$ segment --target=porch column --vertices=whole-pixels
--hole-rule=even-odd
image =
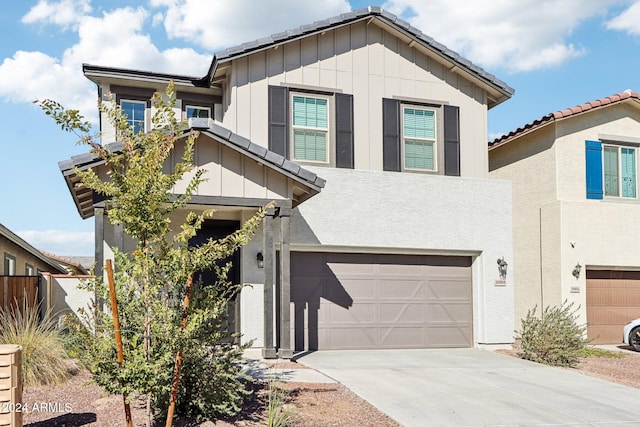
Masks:
[[[290,304],[291,300],[290,289],[290,222],[291,208],[280,208],[280,259],[279,272],[280,294],[280,327],[278,356],[281,358],[290,359],[293,355],[293,350],[291,346],[290,311]]]
[[[95,264],[95,268],[94,272],[97,277],[103,276],[104,254],[104,222],[105,208],[98,206],[94,208],[94,242]]]
[[[96,277],[103,277],[104,259],[104,224],[106,212],[105,213],[104,204],[100,206],[94,206],[94,245],[95,260],[94,273]],[[94,294],[94,300],[98,310],[102,310],[104,302],[97,294]]]
[[[263,358],[268,359],[277,357],[274,341],[274,293],[276,274],[276,268],[275,245],[273,233],[273,219],[276,213],[274,208],[269,208],[263,220],[263,239],[264,255],[263,253],[264,266],[264,345],[262,353]]]

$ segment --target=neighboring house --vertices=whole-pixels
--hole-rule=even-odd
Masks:
[[[506,265],[501,276],[497,260],[512,261],[511,183],[488,179],[487,110],[512,97],[513,88],[386,11],[373,6],[286,31],[217,53],[206,76],[197,78],[89,65],[82,67],[86,77],[97,84],[100,97],[112,93],[135,127],[149,131],[151,109],[149,98],[173,80],[176,87],[176,112],[201,132],[195,148],[195,163],[209,172],[189,207],[194,210],[217,208],[216,220],[206,223],[201,237],[225,235],[269,201],[275,201],[256,237],[236,255],[234,278],[247,285],[239,297],[236,328],[268,357],[290,357],[293,351],[324,349],[462,347],[510,343],[513,339],[513,277]],[[121,229],[108,223],[102,202],[79,182],[74,168],[105,168],[89,153],[59,163],[81,217],[96,216],[96,275],[115,247],[127,250],[132,245]],[[103,142],[118,150],[114,129],[102,118]],[[180,194],[184,183],[174,189]]]
[[[23,239],[1,224],[0,225],[0,253],[3,258],[3,263],[0,269],[0,275],[5,276],[37,276],[40,272],[62,273],[66,273],[65,268],[57,262],[36,249]]]
[[[495,178],[511,180],[513,184],[514,264],[517,275],[515,283],[516,321],[525,316],[528,309],[562,304],[565,300],[579,307],[579,322],[588,323],[588,337],[599,343],[621,343],[622,325],[640,316],[640,211],[637,168],[640,145],[640,98],[637,92],[625,91],[618,94],[546,115],[489,143],[490,175]]]
[[[39,251],[0,223],[0,253],[4,259],[0,270],[0,311],[14,305],[20,307],[24,304],[42,303],[43,299],[43,292],[40,279],[44,274],[59,274],[66,273],[65,268],[54,260]]]

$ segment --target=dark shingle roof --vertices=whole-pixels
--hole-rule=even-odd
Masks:
[[[489,142],[489,148],[492,149],[507,143],[512,140],[517,138],[522,135],[530,132],[556,121],[564,119],[607,106],[626,100],[634,100],[640,102],[640,95],[636,92],[629,90],[628,90],[603,98],[588,102],[572,107],[560,110],[543,116]]]

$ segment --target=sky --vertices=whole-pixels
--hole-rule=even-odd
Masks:
[[[297,0],[32,0],[4,2],[0,16],[0,148],[0,222],[37,248],[64,256],[93,254],[93,219],[81,220],[58,167],[58,162],[87,151],[73,134],[64,133],[32,103],[35,99],[56,99],[68,108],[79,109],[88,120],[97,120],[97,87],[82,75],[82,63],[204,77],[216,51],[372,4],[389,10],[515,88],[515,96],[489,111],[487,140],[498,136],[552,112],[630,89],[640,92],[640,0],[392,0],[378,4],[360,0],[324,0],[316,3]]]

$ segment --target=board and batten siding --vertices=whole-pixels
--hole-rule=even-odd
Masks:
[[[205,181],[198,186],[194,195],[211,196],[238,197],[268,199],[285,199],[289,197],[290,189],[289,178],[277,172],[206,136],[200,136],[194,147],[194,163],[197,167],[206,171],[203,177]],[[173,191],[178,194],[183,194],[190,179],[194,176],[196,169],[184,175],[183,179],[176,184]],[[181,160],[184,149],[184,143],[178,143],[172,155],[171,162],[171,167]]]
[[[355,138],[354,165],[356,169],[383,170],[382,147],[382,99],[395,97],[435,101],[460,107],[461,175],[486,178],[488,157],[486,148],[487,126],[486,92],[461,76],[446,69],[444,65],[377,25],[359,22],[251,54],[234,60],[223,98],[223,126],[256,143],[268,146],[268,85],[300,85],[327,89],[353,95],[354,108]]]

